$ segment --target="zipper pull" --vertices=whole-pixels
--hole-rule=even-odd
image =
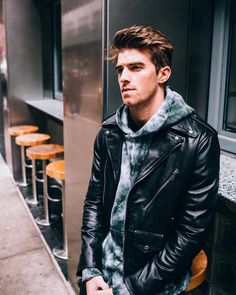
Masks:
[[[176,169],[173,173],[171,177],[171,181],[173,181],[175,177],[179,172],[179,170],[177,167]]]

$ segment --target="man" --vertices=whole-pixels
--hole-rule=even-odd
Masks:
[[[82,276],[80,286],[85,288],[87,295],[101,294],[140,295],[172,295],[183,294],[188,285],[191,274],[191,262],[201,249],[206,238],[209,227],[213,219],[215,209],[218,185],[219,161],[219,146],[216,132],[196,114],[192,108],[186,104],[180,95],[166,86],[171,73],[171,61],[173,48],[169,40],[162,33],[151,27],[133,26],[117,32],[113,41],[110,58],[115,62],[123,104],[114,115],[104,121],[95,141],[92,173],[84,208],[82,232],[82,250],[77,275]]]

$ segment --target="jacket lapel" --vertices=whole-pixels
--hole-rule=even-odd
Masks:
[[[156,166],[161,164],[172,151],[180,145],[183,140],[184,139],[180,136],[175,135],[168,132],[161,132],[163,133],[158,133],[153,139],[146,157],[143,164],[141,168],[138,176],[135,182],[144,177],[152,171]]]
[[[118,127],[116,128],[105,131],[106,136],[106,140],[108,149],[108,153],[111,161],[114,173],[114,178],[117,182],[119,180],[121,163],[122,153],[123,136],[122,133]]]

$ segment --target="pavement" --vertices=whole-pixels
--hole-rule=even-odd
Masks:
[[[0,247],[0,295],[26,295],[30,294],[39,295],[75,295],[69,283],[64,277],[58,265],[35,222],[16,184],[8,167],[0,154]]]

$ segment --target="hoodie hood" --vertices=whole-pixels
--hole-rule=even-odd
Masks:
[[[126,137],[132,138],[136,138],[141,136],[149,135],[159,130],[170,126],[192,113],[195,110],[188,105],[187,105],[181,95],[167,87],[166,90],[166,96],[164,101],[156,113],[137,131],[135,132],[129,127],[128,123],[128,119],[129,115],[127,106],[123,106],[118,109],[116,113],[116,121],[119,127],[123,132]]]

